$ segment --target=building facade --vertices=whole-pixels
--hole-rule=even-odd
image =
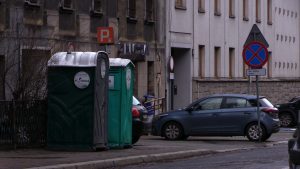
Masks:
[[[116,28],[118,33],[118,39],[115,45],[117,48],[117,52],[116,56],[118,57],[130,59],[135,65],[135,81],[134,92],[136,96],[142,100],[144,95],[152,95],[158,98],[164,97],[164,89],[165,79],[162,75],[164,71],[164,39],[162,35],[165,30],[160,22],[162,18],[161,12],[163,7],[163,2],[156,0],[118,0],[118,24]]]
[[[300,95],[299,80],[300,73],[299,68],[299,16],[300,3],[296,0],[282,1],[284,0],[224,0],[195,0],[191,1],[185,0],[166,0],[166,16],[167,20],[166,33],[166,61],[172,56],[175,64],[174,69],[174,86],[171,86],[171,82],[167,72],[167,94],[169,96],[168,103],[170,109],[172,101],[175,108],[183,107],[195,99],[215,93],[248,93],[255,94],[255,83],[252,82],[254,78],[249,79],[246,73],[248,66],[244,64],[242,56],[243,47],[253,25],[256,24],[269,44],[269,61],[264,67],[267,71],[266,76],[260,77],[260,94],[268,97],[273,103],[284,102],[296,95]]]
[[[160,65],[164,65],[163,48],[163,38],[158,34],[165,30],[159,24],[158,20],[162,15],[158,15],[161,8],[160,1],[156,0],[146,0],[142,1],[130,0],[90,0],[86,1],[76,0],[0,0],[0,100],[39,98],[45,98],[47,94],[46,87],[46,75],[47,61],[54,53],[62,51],[95,51],[104,50],[108,52],[110,57],[119,57],[131,59],[136,66],[135,95],[140,98],[146,94],[150,94],[160,97],[164,97],[164,79],[162,75],[163,70]],[[97,27],[112,27],[114,30],[114,38],[113,43],[107,45],[98,43],[97,38]]]

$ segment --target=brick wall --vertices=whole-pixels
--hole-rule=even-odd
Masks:
[[[213,94],[232,93],[248,93],[249,83],[247,80],[200,80],[194,79],[193,82],[193,91],[192,89],[193,95],[192,94],[193,100],[206,96]],[[286,102],[295,96],[300,96],[300,80],[283,80],[259,80],[259,94],[267,97],[273,104]],[[255,78],[250,85],[250,94],[256,95],[256,89]]]

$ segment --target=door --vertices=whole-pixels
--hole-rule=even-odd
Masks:
[[[194,107],[190,114],[190,120],[191,135],[210,135],[215,133],[219,130],[218,121],[218,116],[222,102],[222,97],[212,97],[214,98],[209,98],[201,101],[196,105]]]
[[[192,76],[191,74],[192,70],[191,61],[191,51],[190,49],[180,48],[172,48],[172,55],[174,59],[174,77],[173,96],[170,97],[172,98],[174,102],[173,109],[176,109],[184,107],[191,103],[191,95],[192,91],[191,88]]]
[[[247,107],[247,101],[245,98],[233,97],[225,97],[220,111],[218,115],[218,125],[220,133],[220,135],[227,135],[243,133],[244,127],[247,122],[247,121],[251,116],[253,112],[253,108],[249,107]]]

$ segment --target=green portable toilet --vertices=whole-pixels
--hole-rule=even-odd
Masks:
[[[49,149],[70,150],[81,150],[86,151],[107,148],[107,133],[108,83],[109,61],[107,54],[104,52],[73,52],[71,53],[63,52],[55,53],[48,62],[48,114],[47,135],[47,146]]]
[[[134,75],[134,65],[130,60],[126,59],[114,58],[110,58],[109,61],[110,66],[109,73],[109,100],[108,123],[108,144],[110,148],[124,148],[132,145],[132,115],[131,111],[132,107],[133,85]]]

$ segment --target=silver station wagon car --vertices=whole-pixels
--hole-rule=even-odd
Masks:
[[[278,111],[265,97],[261,96],[259,98],[260,124],[261,128],[259,131],[258,127],[257,96],[253,95],[237,94],[223,94],[219,95],[214,95],[197,100],[185,108],[161,114],[156,116],[153,121],[152,135],[155,135],[164,137],[169,140],[174,140],[185,139],[189,136],[246,136],[251,141],[265,141],[274,133],[279,131],[280,127],[278,116]]]

